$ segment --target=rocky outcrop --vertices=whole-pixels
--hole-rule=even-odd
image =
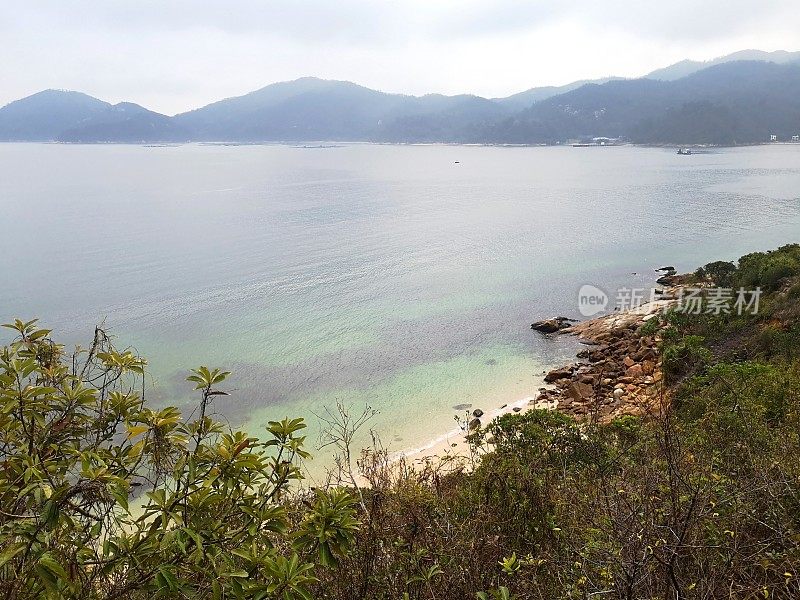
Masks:
[[[535,322],[531,325],[531,329],[548,334],[558,332],[571,326],[576,320],[561,316]]]
[[[676,277],[677,277],[675,273],[669,273],[660,277],[656,281],[657,284],[667,286],[676,284]]]
[[[632,310],[617,312],[558,329],[558,333],[575,335],[590,346],[577,353],[578,362],[553,370],[546,374],[545,379],[553,387],[540,389],[535,404],[550,403],[559,410],[580,419],[589,418],[605,421],[627,414],[639,415],[659,409],[662,377],[659,334],[643,335],[641,326],[675,304],[679,289],[673,288],[665,291],[665,297]],[[686,276],[670,275],[679,280]]]
[[[650,408],[658,385],[661,380],[661,361],[658,336],[643,336],[638,333],[641,322],[613,328],[607,332],[600,346],[579,353],[586,361],[555,370],[547,374],[545,380],[554,385],[550,389],[542,388],[536,401],[557,401],[557,409],[578,418],[585,418],[591,415],[601,420],[606,420],[626,414],[642,414]]]

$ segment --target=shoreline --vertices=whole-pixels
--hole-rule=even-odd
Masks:
[[[498,417],[512,413],[521,414],[533,409],[557,410],[578,419],[593,418],[605,421],[628,414],[643,414],[653,408],[655,394],[662,386],[661,358],[657,346],[661,339],[657,336],[639,336],[639,327],[675,305],[686,276],[672,274],[673,282],[664,287],[661,297],[622,311],[604,314],[571,324],[553,332],[540,334],[550,336],[570,335],[576,337],[587,347],[576,354],[576,360],[568,364],[552,365],[545,375],[538,377],[541,384],[536,394],[511,402],[481,415],[480,420],[487,423]],[[458,426],[418,446],[388,454],[389,464],[405,461],[411,466],[442,465],[447,458],[469,458],[465,427]]]
[[[463,427],[458,426],[417,446],[389,453],[388,459],[389,463],[395,463],[404,460],[413,464],[418,463],[424,464],[431,461],[439,461],[448,456],[467,456],[462,453],[468,449],[465,438],[467,432]],[[540,400],[541,390],[547,385],[544,380],[544,375],[539,375],[538,380],[539,390],[530,396],[506,403],[499,407],[485,411],[479,418],[482,422],[487,423],[503,415],[515,413],[519,414],[534,408],[555,408],[556,404],[552,401]],[[465,413],[470,415],[468,421],[475,417],[467,409]]]
[[[447,142],[443,141],[433,142],[422,142],[331,140],[238,141],[204,140],[180,141],[142,141],[136,142],[114,141],[75,142],[52,140],[0,140],[0,144],[25,144],[73,146],[123,146],[146,147],[214,146],[225,147],[248,146],[281,146],[310,149],[323,149],[353,145],[398,146],[421,146],[512,148],[572,148],[572,142],[554,143],[505,143],[501,142],[491,143]],[[601,145],[591,145],[590,147],[606,148],[621,147],[673,149],[677,147],[705,149],[711,150],[768,146],[800,146],[800,142],[786,141],[763,141],[758,142],[735,144],[706,144],[694,143],[684,144],[669,142],[644,144],[629,142]]]

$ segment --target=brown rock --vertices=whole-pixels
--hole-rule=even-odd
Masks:
[[[570,326],[575,320],[564,317],[555,317],[550,319],[534,322],[531,326],[532,329],[545,333],[554,333]]]
[[[629,356],[627,354],[623,360],[624,365],[629,368],[632,367],[635,363],[634,359]]]
[[[643,376],[643,371],[642,366],[638,364],[635,364],[629,368],[626,372],[626,377],[629,377],[633,379]]]
[[[581,382],[573,382],[567,389],[566,393],[576,401],[580,401],[594,397],[594,390],[592,386]]]
[[[647,375],[651,375],[654,371],[654,363],[650,360],[646,360],[642,363],[641,368],[642,366],[642,371]]]
[[[640,352],[640,360],[654,360],[658,354],[654,348],[648,348]]]
[[[589,353],[587,357],[590,362],[596,363],[605,360],[607,355],[607,350],[596,350]]]
[[[551,371],[545,376],[544,381],[548,383],[552,383],[561,379],[570,378],[574,370],[574,366],[570,365],[559,369],[556,369]]]

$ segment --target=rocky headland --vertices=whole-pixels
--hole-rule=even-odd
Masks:
[[[646,328],[647,323],[678,303],[682,287],[690,280],[690,275],[678,275],[671,266],[659,270],[665,272],[656,282],[665,288],[658,290],[657,299],[623,311],[618,311],[580,322],[560,317],[535,322],[531,328],[545,335],[575,335],[587,346],[576,355],[577,361],[546,373],[544,380],[550,387],[541,387],[534,403],[538,406],[549,406],[579,419],[593,419],[603,422],[625,415],[640,415],[659,410],[663,393],[663,377],[660,350],[661,338],[657,327]]]

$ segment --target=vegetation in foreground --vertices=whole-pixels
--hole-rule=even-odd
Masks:
[[[266,442],[225,428],[205,413],[229,373],[200,367],[188,377],[200,396],[196,414],[185,420],[176,408],[150,409],[144,403],[142,388],[145,362],[130,351],[116,352],[103,332],[97,329],[92,348],[68,356],[34,321],[9,324],[18,336],[0,355],[0,590],[6,598],[132,599],[137,598],[312,598],[315,570],[335,567],[342,552],[352,544],[357,526],[353,495],[334,487],[291,499],[303,501],[299,510],[287,501],[290,484],[300,478],[298,461],[306,456],[301,419],[268,423]]]
[[[381,450],[365,451],[355,465],[341,465],[349,489],[334,486],[308,493],[289,487],[299,478],[298,461],[305,456],[300,420],[269,424],[266,443],[222,428],[204,413],[227,374],[202,368],[190,375],[200,397],[197,418],[184,421],[175,409],[148,410],[138,392],[145,363],[131,353],[114,351],[100,331],[91,350],[70,357],[33,323],[15,323],[17,340],[2,351],[0,385],[0,588],[10,598],[109,598],[128,597],[401,599],[604,598],[791,598],[800,596],[800,311],[800,245],[744,256],[737,263],[711,263],[696,275],[726,287],[764,290],[758,315],[669,313],[645,326],[661,336],[665,381],[659,411],[642,418],[624,417],[607,424],[579,422],[555,412],[537,411],[502,417],[469,436],[475,456],[471,470],[433,464],[420,471],[389,463]],[[345,420],[334,437],[347,455],[351,429],[364,421]],[[349,470],[358,468],[371,485],[359,488]]]

